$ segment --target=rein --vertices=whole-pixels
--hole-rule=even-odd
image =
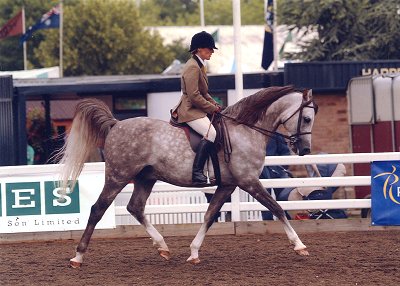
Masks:
[[[266,136],[272,137],[273,135],[277,135],[289,140],[289,142],[294,142],[289,144],[291,144],[291,145],[295,143],[292,139],[295,135],[290,136],[279,133],[279,132],[268,130],[264,128],[252,125],[247,123],[241,122],[240,122],[235,118],[222,114],[220,115],[235,122],[246,126]]]
[[[215,121],[217,125],[219,125],[218,131],[219,129],[220,133],[220,141],[224,151],[224,159],[226,163],[230,163],[230,155],[232,152],[232,147],[230,139],[229,130],[226,125],[226,121],[222,118],[222,114],[220,113],[214,113],[212,116],[211,120],[210,125]]]

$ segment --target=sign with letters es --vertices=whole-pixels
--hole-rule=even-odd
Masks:
[[[400,225],[400,180],[399,182],[400,174],[400,161],[376,161],[371,163],[371,215],[372,225],[388,226],[389,225]]]
[[[62,198],[61,190],[58,186],[57,181],[57,175],[50,173],[49,169],[54,173],[51,166],[22,166],[17,169],[18,174],[10,172],[1,172],[4,168],[0,168],[0,233],[36,232],[43,231],[57,231],[80,230],[85,229],[90,212],[91,207],[97,199],[103,187],[104,181],[104,172],[101,170],[87,172],[83,170],[73,191],[67,188],[66,195]],[[113,203],[95,228],[115,228],[115,208]],[[29,171],[24,173],[25,169]]]

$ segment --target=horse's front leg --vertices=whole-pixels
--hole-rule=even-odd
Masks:
[[[123,188],[127,183],[117,183],[108,181],[110,182],[106,182],[100,195],[95,204],[91,208],[90,214],[86,228],[76,249],[76,256],[70,260],[70,266],[74,268],[78,268],[82,265],[83,261],[83,256],[87,249],[92,235],[97,224],[101,219],[108,208],[114,200],[117,195]]]
[[[157,249],[160,256],[167,260],[171,259],[170,258],[170,253],[169,249],[162,236],[146,217],[144,213],[145,207],[146,202],[149,196],[156,181],[154,180],[147,180],[136,178],[134,186],[134,191],[129,202],[127,206],[127,210],[138,220],[138,222],[144,226],[147,232],[153,240],[153,244]]]
[[[302,242],[293,228],[286,217],[285,213],[281,207],[264,188],[258,179],[251,182],[244,183],[238,186],[241,188],[252,196],[271,211],[283,224],[284,229],[286,233],[291,244],[294,244],[294,250],[300,255],[309,255],[307,248]]]
[[[191,256],[186,261],[197,265],[200,261],[198,252],[204,240],[206,233],[213,223],[221,208],[225,202],[229,197],[237,186],[219,186],[216,190],[211,200],[207,210],[205,214],[204,221],[195,237],[190,246],[191,252]]]

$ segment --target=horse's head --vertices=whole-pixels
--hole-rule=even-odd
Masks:
[[[301,93],[299,92],[291,93],[281,98],[282,101],[286,101],[285,108],[278,120],[282,124],[289,134],[290,144],[292,151],[300,155],[300,156],[308,154],[311,152],[311,132],[313,125],[315,116],[319,108],[313,100],[311,89]]]
[[[231,119],[237,123],[245,125],[265,135],[269,136],[282,124],[290,135],[281,135],[290,140],[290,144],[294,152],[300,155],[304,155],[311,152],[311,131],[314,121],[314,117],[317,112],[318,107],[313,100],[311,91],[306,91],[302,93],[297,91],[291,86],[286,86],[282,87],[269,87],[242,99],[233,105],[227,107],[222,113],[223,116]]]

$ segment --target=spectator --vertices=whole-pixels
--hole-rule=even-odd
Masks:
[[[34,160],[35,152],[33,148],[33,147],[28,144],[27,147],[27,165],[32,165],[34,164]]]

